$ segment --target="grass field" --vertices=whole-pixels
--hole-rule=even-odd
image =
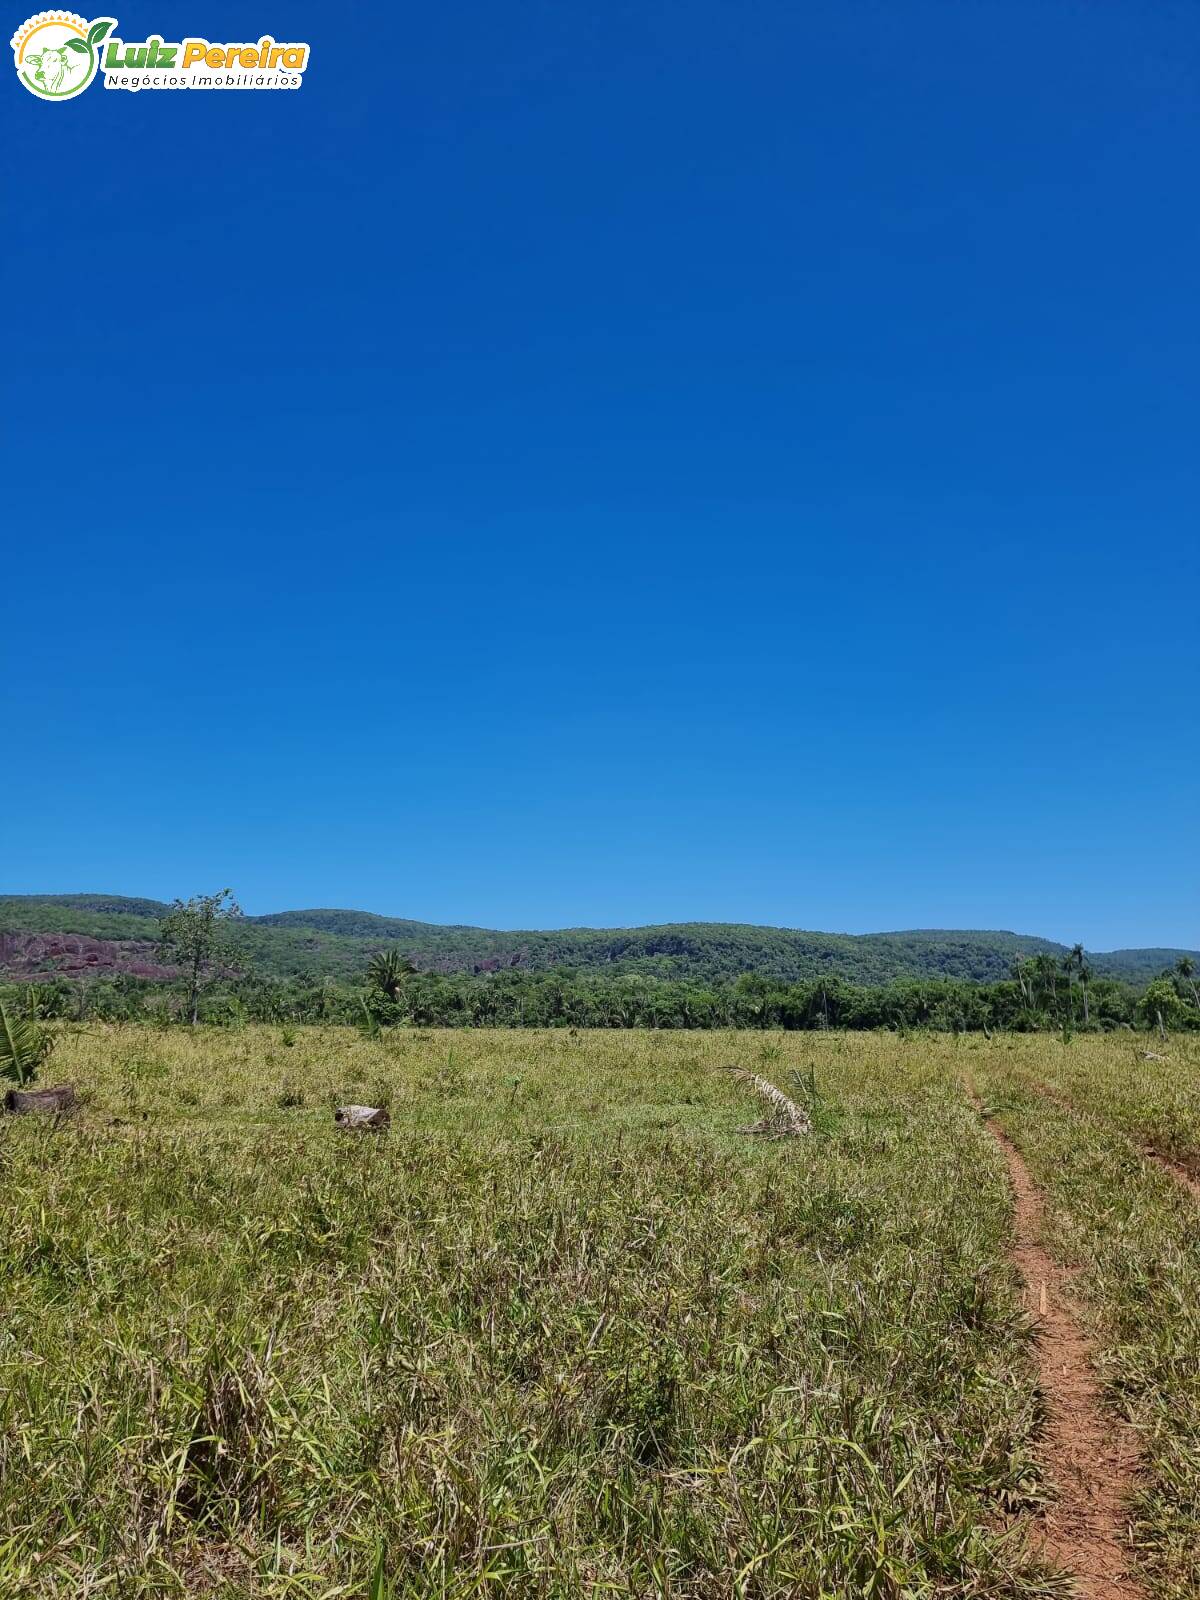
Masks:
[[[1131,1038],[952,1038],[947,1036],[398,1031],[370,1041],[347,1029],[67,1032],[47,1074],[81,1087],[84,1111],[58,1128],[29,1117],[0,1122],[4,1217],[0,1259],[0,1593],[4,1596],[690,1596],[1052,1596],[1071,1592],[1035,1538],[1040,1510],[1055,1497],[1031,1319],[1011,1257],[1012,1200],[1004,1157],[969,1092],[1019,1148],[1046,1201],[1046,1245],[1071,1265],[1106,1404],[1135,1424],[1143,1458],[1127,1517],[1133,1592],[1168,1600],[1200,1595],[1200,1259],[1195,1197],[1144,1145],[1185,1164],[1200,1157],[1200,1040],[1171,1042],[1149,1063]],[[734,1061],[815,1102],[812,1137],[771,1143],[735,1131],[762,1113],[751,1091],[718,1068]],[[346,1100],[390,1105],[387,1135],[335,1131],[329,1108]]]

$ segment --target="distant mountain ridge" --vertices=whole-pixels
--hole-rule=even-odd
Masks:
[[[733,923],[681,923],[618,929],[496,930],[465,925],[441,925],[353,910],[311,908],[244,918],[238,929],[245,970],[271,976],[358,977],[375,949],[396,944],[422,971],[481,972],[513,968],[535,971],[557,967],[720,982],[750,971],[789,981],[834,974],[859,983],[882,983],[901,978],[952,977],[984,982],[1006,977],[1015,955],[1066,954],[1066,944],[1003,930],[912,930],[852,935]],[[61,974],[75,978],[129,972],[152,978],[165,974],[156,945],[159,921],[170,907],[156,900],[105,894],[14,895],[0,898],[0,976],[28,981]],[[1140,984],[1188,953],[1200,966],[1200,952],[1157,948],[1088,953],[1094,973]]]

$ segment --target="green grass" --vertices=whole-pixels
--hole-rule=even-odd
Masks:
[[[1029,1336],[1006,1255],[1010,1210],[1002,1159],[960,1092],[961,1066],[1011,1099],[1010,1123],[1053,1193],[1058,1247],[1087,1261],[1114,1392],[1165,1439],[1140,1509],[1156,1595],[1186,1594],[1184,1489],[1200,1480],[1195,1413],[1171,1416],[1200,1340],[1183,1303],[1186,1213],[1164,1174],[1112,1166],[1096,1122],[1084,1120],[1090,1155],[1064,1167],[1070,1118],[1017,1097],[1046,1040],[1003,1046],[881,1036],[397,1032],[373,1041],[342,1029],[154,1030],[69,1031],[49,1075],[78,1083],[86,1104],[76,1123],[0,1122],[5,1221],[0,1256],[0,1594],[7,1596],[645,1596],[1030,1597],[1065,1592],[999,1529],[1050,1491],[1035,1462],[1038,1418]],[[822,1104],[813,1139],[770,1144],[735,1133],[761,1109],[719,1066],[734,1060],[794,1091],[791,1071],[813,1069]],[[386,1137],[337,1133],[329,1109],[341,1100],[387,1101],[394,1121]],[[1128,1319],[1129,1285],[1139,1259],[1178,1344]],[[1104,1241],[1103,1205],[1125,1218],[1121,1244]]]
[[[1048,1242],[1062,1260],[1082,1265],[1081,1283],[1099,1350],[1099,1368],[1112,1405],[1137,1424],[1147,1464],[1136,1505],[1137,1535],[1153,1595],[1179,1600],[1200,1594],[1200,1208],[1181,1183],[1142,1155],[1146,1140],[1193,1165],[1200,1151],[1200,1096],[1197,1092],[1198,1041],[1178,1037],[1163,1047],[1167,1061],[1144,1061],[1142,1045],[1087,1040],[981,1053],[975,1077],[981,1091],[999,1110],[999,1121],[1020,1144],[1033,1177],[1047,1196]]]
[[[1135,1036],[1126,1034],[1104,1042],[1083,1035],[1065,1043],[1047,1038],[1036,1052],[1015,1057],[1013,1078],[1035,1094],[1040,1087],[1122,1131],[1139,1144],[1146,1144],[1200,1172],[1200,1036],[1181,1034],[1164,1043],[1154,1034]]]

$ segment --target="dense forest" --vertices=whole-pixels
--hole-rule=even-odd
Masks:
[[[920,933],[843,937],[714,924],[610,932],[591,930],[529,936],[391,922],[357,913],[286,913],[274,918],[246,918],[228,891],[167,905],[86,897],[0,902],[0,998],[12,1014],[81,1021],[215,1024],[343,1022],[372,1031],[395,1026],[513,1026],[802,1029],[1087,1030],[1200,1027],[1197,963],[1188,952],[1145,952],[1167,958],[1147,982],[1105,971],[1099,956],[1009,934]],[[449,951],[456,939],[541,939],[536,953],[520,945],[520,959],[472,961],[469,966],[430,967],[435,934]],[[321,971],[285,965],[292,940],[336,940],[355,956]],[[405,940],[386,946],[375,936],[380,926]]]
[[[872,987],[907,979],[945,978],[990,983],[1008,979],[1014,959],[1045,954],[1062,960],[1068,947],[1050,940],[1008,932],[937,930],[845,935],[727,923],[688,923],[636,928],[504,931],[394,919],[356,911],[312,910],[239,917],[233,931],[238,972],[257,977],[357,980],[375,950],[395,945],[418,970],[448,975],[499,972],[549,973],[564,969],[607,977],[634,975],[720,987],[747,973],[789,984],[830,977]],[[59,975],[164,976],[158,944],[169,906],[158,901],[99,895],[9,897],[0,900],[0,978],[47,980]],[[1190,952],[1153,949],[1092,953],[1088,959],[1096,976],[1143,984]]]
[[[986,985],[951,979],[902,980],[878,986],[856,985],[838,977],[789,983],[752,973],[717,986],[631,975],[607,977],[565,970],[542,973],[433,974],[404,971],[392,986],[366,978],[356,986],[337,980],[215,976],[205,983],[196,1007],[199,1022],[234,1027],[253,1022],[288,1024],[339,1022],[374,1030],[398,1025],[423,1026],[629,1028],[887,1029],[1108,1031],[1119,1028],[1200,1028],[1200,1006],[1191,976],[1176,969],[1141,989],[1044,956],[1016,964],[1012,978]],[[122,975],[79,982],[59,978],[42,985],[0,984],[0,998],[11,1011],[79,1021],[171,1023],[188,1020],[188,994],[185,980],[164,981]]]

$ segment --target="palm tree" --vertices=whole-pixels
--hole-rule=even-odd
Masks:
[[[1032,997],[1026,985],[1025,966],[1025,959],[1019,952],[1011,961],[1010,970],[1012,975],[1019,984],[1023,1002],[1027,1011],[1032,1010]]]
[[[1077,942],[1063,959],[1063,969],[1067,976],[1070,992],[1073,979],[1078,977],[1082,993],[1085,1025],[1090,1023],[1088,995],[1088,985],[1092,976],[1092,972],[1087,962],[1083,946]]]
[[[27,1085],[36,1077],[38,1069],[55,1045],[54,1037],[32,1017],[26,1020],[11,1015],[0,1002],[0,1077],[8,1078],[20,1087]]]
[[[1082,991],[1083,1000],[1085,1025],[1090,1025],[1089,1002],[1088,986],[1093,976],[1092,970],[1081,950],[1079,960],[1077,964],[1077,971]]]
[[[1189,986],[1198,1009],[1200,1009],[1200,996],[1195,979],[1196,963],[1190,955],[1184,954],[1177,960],[1175,971]]]
[[[368,982],[388,997],[394,1003],[398,998],[405,978],[416,973],[415,967],[396,947],[378,952],[371,958],[367,971]]]
[[[1058,1011],[1057,988],[1058,964],[1050,953],[1042,951],[1033,958],[1033,966],[1039,984],[1041,1005],[1044,1009],[1048,998],[1055,1016]]]

